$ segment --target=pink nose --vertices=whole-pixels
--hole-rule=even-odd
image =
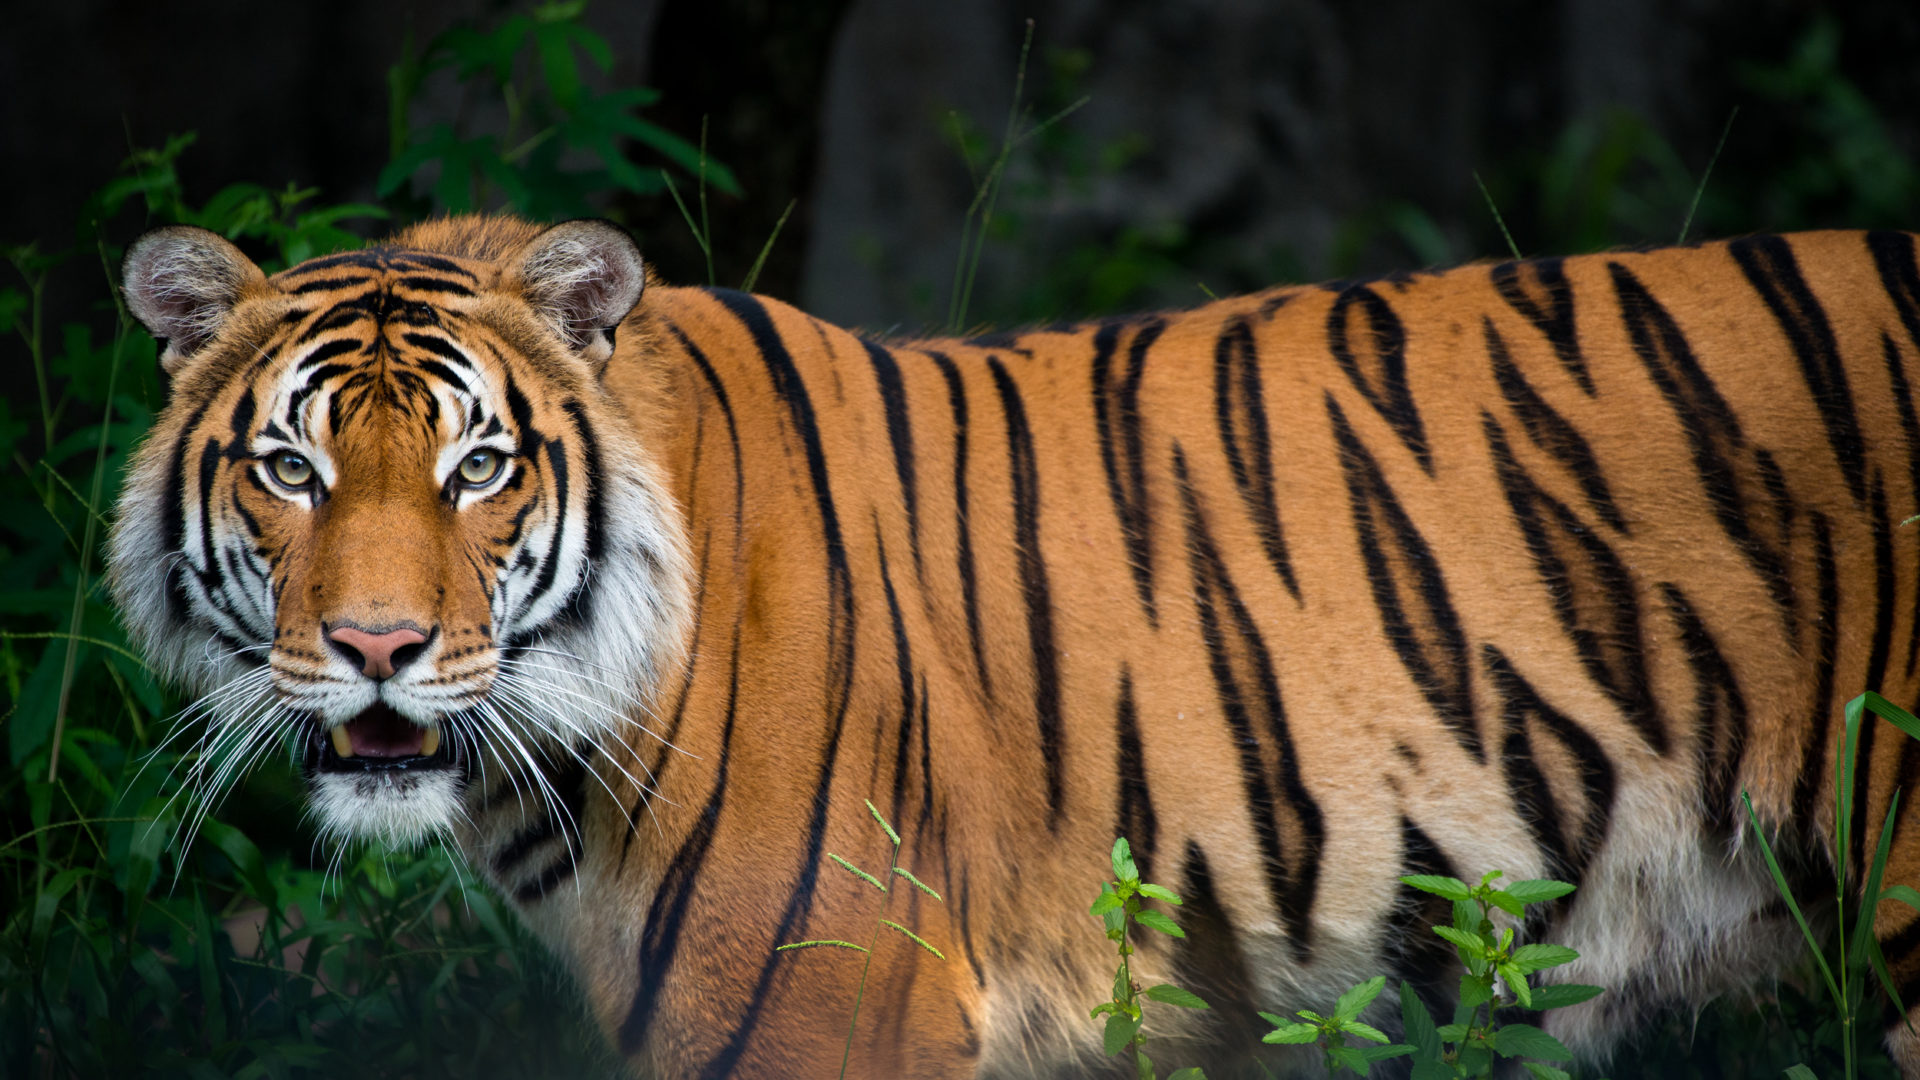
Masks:
[[[326,636],[352,659],[361,660],[363,674],[376,679],[386,679],[419,652],[416,647],[426,642],[427,636],[412,628],[401,628],[376,634],[348,626],[341,626],[329,632]]]

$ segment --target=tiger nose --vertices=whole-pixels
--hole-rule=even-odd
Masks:
[[[404,627],[374,634],[355,627],[342,625],[329,631],[327,637],[334,647],[350,661],[360,666],[364,675],[381,680],[392,677],[396,671],[422,653],[427,636],[415,629]]]

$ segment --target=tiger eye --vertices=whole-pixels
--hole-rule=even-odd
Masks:
[[[302,455],[289,451],[280,451],[268,457],[268,466],[275,479],[282,484],[291,488],[305,487],[313,478],[314,472],[311,462]]]
[[[471,486],[479,486],[488,483],[500,472],[503,459],[502,455],[494,450],[482,448],[470,452],[462,461],[459,467],[459,473],[462,481]]]

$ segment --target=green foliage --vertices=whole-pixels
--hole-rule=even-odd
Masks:
[[[1102,920],[1108,940],[1116,942],[1119,959],[1113,986],[1113,998],[1094,1007],[1089,1016],[1096,1019],[1104,1015],[1103,1048],[1108,1057],[1125,1052],[1132,1060],[1139,1080],[1153,1080],[1158,1074],[1143,1048],[1150,1037],[1144,1031],[1143,1000],[1187,1009],[1206,1009],[1210,1006],[1195,994],[1169,983],[1143,988],[1133,980],[1130,959],[1136,951],[1129,934],[1132,926],[1142,926],[1178,939],[1186,934],[1167,914],[1144,903],[1150,899],[1179,907],[1182,899],[1169,888],[1141,881],[1128,841],[1117,837],[1109,858],[1116,879],[1102,882],[1101,890],[1089,909],[1089,914]],[[1197,1066],[1178,1069],[1167,1080],[1204,1080],[1204,1073]]]
[[[196,224],[235,240],[268,272],[365,241],[353,228],[387,228],[395,207],[324,202],[314,189],[238,183],[196,202],[182,186],[178,164],[195,140],[190,132],[132,154],[87,202],[72,243],[59,251],[7,250],[18,283],[0,286],[0,331],[18,340],[32,393],[0,398],[0,556],[0,681],[6,758],[0,780],[0,1075],[277,1076],[578,1076],[615,1070],[566,978],[452,854],[438,848],[410,856],[319,849],[299,820],[303,789],[292,768],[275,762],[234,784],[221,806],[194,802],[182,780],[221,763],[221,752],[133,652],[104,596],[101,546],[129,453],[164,401],[154,344],[110,298],[123,241],[149,225]],[[570,200],[608,185],[561,168],[538,147],[584,147],[611,174],[615,134],[657,151],[677,168],[697,161],[688,144],[655,134],[629,114],[644,90],[597,95],[578,84],[579,53],[605,68],[605,45],[579,25],[577,5],[546,6],[493,31],[493,64],[472,35],[443,34],[413,72],[396,71],[395,153],[429,165],[404,127],[405,105],[429,67],[452,67],[455,79],[513,94],[525,122],[554,129],[511,160],[472,147],[469,161],[517,211],[536,216],[582,210]],[[45,297],[80,292],[102,297],[87,319],[48,326]],[[512,80],[522,49],[538,56],[543,78],[536,88]],[[447,206],[395,199],[401,218]],[[708,162],[715,184],[732,186],[731,173]]]
[[[852,1008],[839,1076],[845,1078],[873,955],[882,928],[890,929],[903,936],[937,959],[946,959],[941,951],[904,925],[885,917],[891,905],[891,887],[897,877],[938,902],[943,902],[942,896],[899,864],[899,853],[902,841],[896,830],[869,800],[865,805],[890,842],[890,864],[887,872],[879,877],[866,872],[842,856],[829,852],[828,856],[835,864],[857,878],[873,886],[886,896],[875,922],[869,941],[865,946],[839,939],[816,939],[777,946],[775,952],[793,951],[822,947],[849,949],[862,953],[865,957]]]
[[[1571,1053],[1553,1037],[1533,1025],[1498,1020],[1501,1010],[1540,1011],[1580,1004],[1604,992],[1598,987],[1564,983],[1533,985],[1528,976],[1574,961],[1579,953],[1563,946],[1540,943],[1518,944],[1512,926],[1496,927],[1492,915],[1496,909],[1517,921],[1525,918],[1526,907],[1558,901],[1575,890],[1572,884],[1544,879],[1524,880],[1500,887],[1501,871],[1490,871],[1475,886],[1451,877],[1417,875],[1400,878],[1405,885],[1452,901],[1453,923],[1432,929],[1454,947],[1463,969],[1458,1002],[1450,1024],[1437,1026],[1413,989],[1403,982],[1400,993],[1402,1020],[1413,1047],[1415,1080],[1433,1080],[1490,1075],[1496,1058],[1528,1058],[1520,1064],[1539,1080],[1565,1080],[1568,1074],[1546,1062],[1571,1062]]]
[[[637,86],[599,91],[589,86],[591,72],[608,73],[614,59],[607,41],[580,22],[585,0],[542,3],[527,14],[509,14],[490,26],[456,25],[433,38],[419,55],[409,55],[389,73],[391,160],[378,176],[378,192],[384,197],[400,194],[410,181],[428,187],[437,206],[449,213],[507,207],[538,221],[593,215],[595,199],[615,189],[642,195],[656,194],[668,183],[664,169],[640,167],[626,155],[629,142],[729,193],[741,191],[731,171],[684,139],[640,117],[640,111],[659,100],[658,92]],[[481,106],[499,106],[504,122],[476,132],[478,125],[441,122],[419,131],[408,126],[411,107],[432,73],[449,69]]]
[[[1860,729],[1869,710],[1912,738],[1920,739],[1920,718],[1868,691],[1848,702],[1834,776],[1834,908],[1836,923],[1833,935],[1834,960],[1830,964],[1825,946],[1805,917],[1746,792],[1742,793],[1750,824],[1776,886],[1812,952],[1820,980],[1841,1030],[1842,1071],[1847,1080],[1857,1076],[1856,1043],[1860,1030],[1879,1013],[1866,1002],[1867,977],[1870,970],[1901,1016],[1907,1011],[1890,974],[1873,928],[1878,908],[1883,902],[1899,902],[1920,911],[1920,891],[1902,883],[1881,889],[1900,802],[1900,791],[1892,792],[1875,850],[1858,893],[1852,931],[1848,933],[1848,905],[1856,902],[1847,874],[1852,852],[1856,754]]]
[[[1393,1044],[1384,1033],[1358,1019],[1361,1012],[1381,993],[1386,981],[1384,976],[1376,976],[1353,987],[1339,998],[1332,1014],[1324,1016],[1309,1010],[1298,1010],[1299,1021],[1290,1021],[1270,1013],[1261,1013],[1275,1028],[1262,1039],[1268,1044],[1297,1044],[1318,1043],[1323,1051],[1325,1065],[1331,1075],[1347,1070],[1366,1076],[1372,1064],[1413,1053],[1415,1047],[1407,1044]],[[1360,1045],[1349,1044],[1350,1037],[1364,1040]]]

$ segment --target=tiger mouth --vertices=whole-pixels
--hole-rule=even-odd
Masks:
[[[423,727],[406,718],[384,703],[377,703],[347,722],[328,727],[316,722],[310,730],[306,763],[311,772],[348,773],[394,770],[454,769],[461,756],[455,739],[446,738],[440,725]]]

